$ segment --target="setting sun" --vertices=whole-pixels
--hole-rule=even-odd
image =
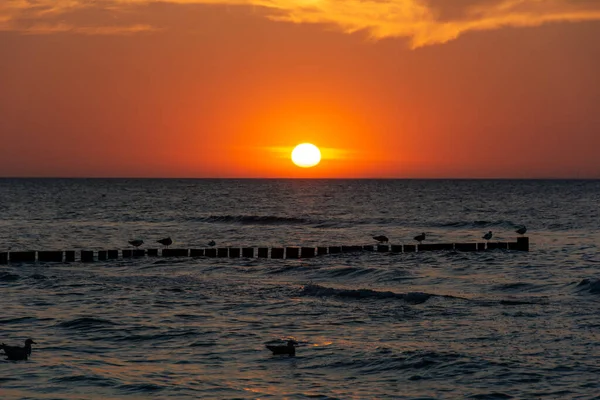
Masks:
[[[320,162],[321,158],[321,153],[319,149],[315,145],[308,143],[303,143],[296,146],[292,152],[291,156],[293,163],[300,167],[305,168],[316,166]]]

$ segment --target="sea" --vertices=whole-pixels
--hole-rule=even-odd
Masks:
[[[386,235],[392,244],[415,244],[414,236],[425,232],[425,243],[485,242],[481,236],[492,230],[494,241],[515,241],[517,228],[526,225],[531,251],[492,250],[483,252],[442,251],[407,253],[354,252],[298,259],[144,257],[87,263],[29,263],[0,265],[0,342],[18,346],[31,337],[36,343],[28,361],[7,361],[0,355],[0,399],[539,399],[600,399],[600,180],[419,180],[43,179],[0,179],[0,251],[128,249],[130,240],[143,239],[142,248],[160,248],[159,239],[171,236],[174,248],[203,248],[213,239],[218,247],[375,245],[374,235]],[[265,345],[290,339],[297,340],[296,356],[272,355]]]

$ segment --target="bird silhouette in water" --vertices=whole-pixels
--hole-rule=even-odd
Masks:
[[[298,342],[292,339],[288,339],[286,344],[272,345],[266,345],[266,348],[272,351],[273,355],[284,355],[295,356],[295,348],[298,344]]]
[[[171,238],[170,237],[166,237],[168,238],[161,239],[156,242],[159,243],[163,245],[168,248],[173,242]]]
[[[135,240],[131,240],[128,242],[131,246],[136,247],[136,248],[140,246],[144,243],[143,240],[137,239]]]
[[[384,235],[381,235],[377,236],[373,236],[373,239],[379,242],[380,243],[388,243],[389,241],[388,237],[387,237]]]
[[[426,234],[424,233],[421,234],[416,236],[415,235],[414,240],[415,240],[419,242],[419,244],[423,241],[425,240],[426,236]]]
[[[515,231],[517,233],[521,235],[523,235],[527,232],[527,228],[524,226],[521,227]]]
[[[489,232],[485,234],[482,238],[488,241],[492,238],[493,234],[492,235],[492,231],[489,231]]]
[[[32,350],[31,345],[37,343],[30,339],[26,339],[24,347],[14,346],[10,346],[3,344],[5,343],[0,344],[0,349],[4,351],[5,355],[7,356],[7,360],[11,360],[15,361],[20,360],[27,360],[30,355]]]
[[[216,245],[216,242],[214,240],[210,240],[212,241],[208,242],[208,246],[211,246],[212,247]]]

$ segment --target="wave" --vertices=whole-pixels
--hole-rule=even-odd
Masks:
[[[103,327],[120,325],[111,321],[99,318],[82,317],[71,320],[62,322],[57,325],[57,327],[68,329],[82,330],[95,329]]]
[[[211,223],[234,223],[241,224],[260,225],[283,224],[299,224],[320,223],[317,221],[311,221],[310,219],[291,217],[272,216],[270,215],[265,216],[251,215],[223,215],[221,216],[211,216],[198,218],[197,221]]]
[[[0,282],[11,282],[19,280],[21,277],[20,275],[3,272],[4,273],[0,273]]]
[[[145,384],[125,384],[118,387],[120,389],[128,392],[135,393],[141,392],[142,393],[154,392],[159,391],[165,389],[165,387],[154,384],[147,383]]]
[[[423,350],[409,351],[397,354],[389,350],[385,350],[375,354],[370,354],[363,357],[336,361],[326,366],[336,369],[355,369],[366,375],[372,374],[377,375],[382,373],[391,372],[398,374],[407,374],[410,380],[420,380],[433,373],[437,376],[444,376],[448,377],[465,374],[472,374],[485,369],[496,367],[504,367],[505,365],[478,358],[472,358],[466,355],[449,352],[448,353]]]
[[[438,227],[447,228],[472,228],[497,227],[502,227],[510,229],[515,229],[521,225],[513,223],[512,221],[504,220],[491,221],[483,220],[477,220],[475,221],[462,221],[444,222],[437,224]]]
[[[188,330],[181,332],[164,333],[150,334],[140,334],[123,336],[108,338],[112,341],[123,342],[132,342],[163,341],[167,341],[171,340],[175,338],[196,337],[198,336],[198,331],[194,330]]]
[[[578,291],[583,291],[588,292],[592,294],[600,294],[600,279],[591,279],[585,278],[587,279],[584,279],[576,286]]]
[[[420,292],[397,293],[389,291],[380,291],[369,289],[340,289],[327,287],[314,284],[309,284],[304,286],[301,292],[302,295],[325,297],[335,297],[353,299],[397,299],[402,300],[410,304],[420,304],[425,302],[430,298],[438,295]]]
[[[70,376],[66,376],[54,378],[50,379],[51,382],[62,383],[67,383],[80,382],[93,384],[94,386],[107,387],[116,386],[118,382],[113,379],[96,376],[88,375],[74,375]]]

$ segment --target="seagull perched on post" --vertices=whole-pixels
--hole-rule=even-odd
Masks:
[[[129,244],[136,248],[140,246],[144,243],[143,240],[139,239],[135,239],[137,240],[132,240],[128,241]]]
[[[285,345],[282,344],[278,345],[266,345],[266,348],[272,351],[273,355],[285,355],[294,356],[295,354],[295,348],[298,344],[298,342],[292,339],[289,339]]]
[[[418,241],[420,244],[424,239],[425,241],[426,235],[425,233],[420,234],[422,235],[418,235],[414,237],[414,240]]]
[[[31,339],[26,339],[24,347],[14,346],[10,346],[3,344],[5,343],[0,344],[0,349],[5,351],[4,352],[7,357],[7,360],[11,360],[15,361],[20,360],[27,360],[31,353],[31,344],[37,344]]]
[[[493,234],[492,235],[492,231],[490,231],[484,235],[483,238],[484,239],[488,241],[492,238]]]
[[[373,236],[373,239],[379,242],[380,243],[388,243],[389,241],[388,237],[387,237],[384,235],[381,235],[377,236]]]
[[[173,242],[171,238],[170,237],[166,237],[168,238],[161,239],[156,242],[159,243],[167,247],[168,248]]]
[[[523,225],[523,226],[516,230],[515,232],[521,235],[523,235],[527,232],[527,228]]]

